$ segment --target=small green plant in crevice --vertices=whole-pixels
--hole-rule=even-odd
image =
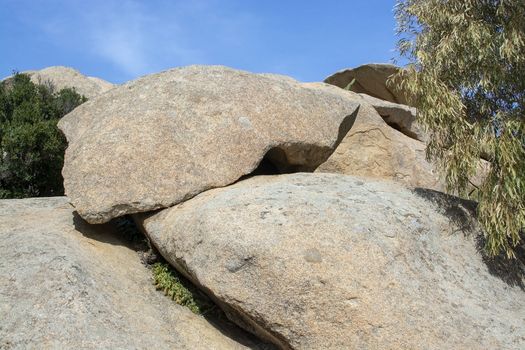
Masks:
[[[156,289],[164,291],[165,295],[169,297],[178,304],[187,307],[194,313],[200,315],[204,315],[210,312],[216,313],[220,312],[216,305],[212,301],[167,263],[163,262],[157,262],[152,267],[154,282]]]

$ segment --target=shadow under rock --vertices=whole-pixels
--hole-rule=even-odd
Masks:
[[[125,218],[120,218],[114,219],[107,223],[103,224],[90,224],[87,222],[75,211],[73,214],[73,223],[76,230],[86,237],[98,241],[109,244],[123,246],[136,251],[140,251],[146,249],[145,244],[145,239],[141,234],[133,237],[133,232],[129,230],[126,226]]]
[[[338,135],[335,144],[333,148],[335,150],[340,144],[344,138],[352,128],[356,120],[358,115],[361,108],[360,104],[352,114],[346,116],[340,125],[338,131]]]
[[[486,239],[480,226],[476,219],[477,202],[464,199],[437,191],[423,188],[414,188],[413,192],[425,199],[435,204],[441,211],[446,216],[454,223],[465,236],[473,236],[476,243],[476,248],[486,266],[490,274],[500,279],[510,286],[516,286],[525,292],[525,248],[523,243],[515,248],[516,259],[508,259],[504,253],[502,253],[494,257],[488,256],[485,250]],[[524,237],[522,232],[522,242]]]
[[[355,122],[360,108],[360,105],[353,113],[345,117],[339,126],[337,138],[333,147],[322,147],[298,143],[299,144],[285,144],[274,147],[268,150],[255,169],[249,173],[242,176],[233,183],[242,181],[255,176],[272,175],[286,174],[302,172],[313,172],[322,164],[328,160],[350,130]],[[315,165],[304,165],[293,164],[289,159],[289,154],[298,154],[309,155],[316,154],[318,161]]]

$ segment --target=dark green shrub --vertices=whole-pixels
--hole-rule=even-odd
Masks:
[[[24,74],[15,73],[13,77],[0,83],[0,198],[19,198],[41,196],[54,196],[63,194],[63,179],[61,175],[64,153],[67,144],[65,139],[57,127],[57,121],[87,99],[71,89],[63,89],[56,92],[51,84],[38,85],[31,82],[30,77]]]

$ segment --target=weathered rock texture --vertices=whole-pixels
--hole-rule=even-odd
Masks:
[[[422,126],[417,123],[416,118],[416,110],[414,107],[410,107],[406,105],[398,104],[380,99],[364,94],[360,94],[358,95],[369,104],[373,106],[382,118],[391,126],[397,129],[406,135],[419,141],[426,142],[428,138]]]
[[[208,189],[228,185],[256,168],[265,155],[283,172],[300,169],[313,169],[327,159],[351,126],[359,103],[342,95],[338,88],[324,84],[313,86],[301,84],[287,77],[259,75],[218,66],[190,66],[147,76],[115,88],[96,99],[81,105],[58,123],[69,142],[63,171],[65,191],[81,216],[91,223],[100,223],[124,214],[148,211],[173,205]]]
[[[341,88],[346,88],[353,80],[354,82],[349,90],[358,93],[362,93],[384,100],[400,104],[408,104],[406,98],[402,92],[387,86],[387,79],[392,75],[398,72],[399,67],[389,64],[366,64],[358,67],[342,70],[330,76],[324,80],[326,83],[337,86]]]
[[[109,224],[93,227],[74,215],[72,207],[64,197],[0,201],[0,349],[212,349],[241,349],[245,347],[225,336],[203,318],[176,304],[153,288],[151,274],[140,262],[137,254],[118,239],[114,227]]]
[[[425,159],[425,144],[407,136],[401,132],[389,126],[371,105],[363,102],[360,107],[355,121],[351,129],[328,160],[317,168],[317,172],[337,173],[367,177],[394,180],[402,183],[410,187],[420,187],[443,191],[445,187],[433,165]],[[348,94],[353,93],[342,91]]]
[[[115,85],[99,78],[85,76],[78,71],[72,68],[60,66],[52,66],[36,71],[26,71],[21,73],[29,75],[34,83],[44,83],[51,82],[56,89],[59,90],[65,88],[74,88],[79,94],[83,95],[89,99],[92,99],[100,94],[109,90],[115,86]]]
[[[525,293],[491,274],[476,247],[477,229],[468,226],[469,212],[457,202],[440,207],[408,189],[391,182],[373,182],[355,177],[326,174],[292,174],[288,175],[254,177],[225,188],[207,191],[186,202],[165,210],[145,220],[144,227],[163,255],[216,298],[233,314],[238,322],[281,345],[297,349],[521,349],[525,341]],[[514,277],[513,283],[524,283],[522,274]]]

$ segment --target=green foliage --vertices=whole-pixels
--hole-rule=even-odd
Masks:
[[[66,142],[63,136],[56,126],[59,119],[85,101],[85,97],[81,96],[71,89],[65,89],[55,92],[51,84],[39,85],[32,83],[28,75],[15,73],[13,77],[0,83],[0,198],[19,198],[39,196],[51,196],[63,194],[63,181],[61,173]]]
[[[197,289],[175,271],[171,266],[166,263],[157,262],[153,266],[153,272],[154,282],[157,289],[162,291],[179,305],[186,306],[195,314],[205,314],[215,309],[215,305]]]
[[[418,107],[418,121],[426,127],[430,138],[427,148],[427,157],[435,161],[443,171],[449,190],[463,195],[477,170],[479,159],[483,158],[490,162],[489,174],[475,193],[479,203],[478,214],[487,236],[486,249],[492,256],[504,252],[510,257],[515,255],[513,249],[521,242],[525,225],[525,2],[520,0],[404,0],[397,3],[396,12],[400,37],[398,48],[400,54],[408,59],[410,64],[390,82],[406,91],[412,105]]]

